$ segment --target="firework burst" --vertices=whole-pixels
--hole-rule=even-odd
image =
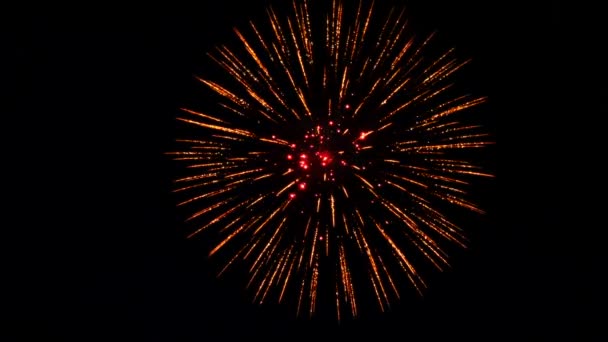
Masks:
[[[299,313],[313,314],[322,301],[319,293],[329,293],[338,318],[346,313],[354,317],[359,314],[361,297],[373,298],[383,312],[407,287],[422,292],[426,286],[417,266],[423,263],[442,269],[449,264],[443,244],[465,246],[465,235],[442,208],[458,207],[477,212],[482,211],[467,199],[465,190],[473,178],[491,176],[469,162],[465,151],[481,148],[492,143],[478,125],[464,123],[466,110],[483,103],[486,99],[457,93],[450,77],[467,63],[456,58],[452,49],[440,54],[427,53],[432,35],[421,40],[410,34],[404,11],[393,9],[378,20],[375,6],[342,4],[338,1],[323,3],[296,2],[289,11],[267,10],[267,20],[234,30],[235,44],[218,47],[208,55],[224,74],[217,78],[198,78],[210,93],[205,109],[184,109],[179,119],[193,129],[189,138],[177,140],[181,147],[171,155],[184,165],[185,174],[175,182],[176,192],[183,196],[178,205],[189,208],[190,237],[204,236],[215,243],[208,254],[225,260],[219,274],[237,264],[245,267],[255,302],[293,301]]]

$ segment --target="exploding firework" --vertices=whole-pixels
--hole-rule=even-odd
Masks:
[[[323,3],[297,2],[288,10],[267,9],[267,20],[234,30],[234,45],[219,46],[208,55],[223,76],[198,78],[209,92],[204,109],[184,109],[179,119],[191,127],[190,136],[177,140],[181,147],[171,155],[183,164],[185,174],[176,181],[176,192],[184,197],[178,205],[189,208],[190,238],[201,236],[214,243],[208,254],[224,260],[219,275],[238,264],[245,268],[255,302],[294,302],[297,312],[312,315],[328,293],[339,319],[346,313],[353,317],[358,316],[362,297],[372,298],[383,312],[406,288],[422,292],[426,285],[419,270],[421,264],[429,264],[440,270],[449,264],[444,245],[465,246],[466,239],[461,228],[448,217],[452,207],[483,212],[466,198],[467,185],[477,177],[491,177],[469,161],[470,151],[492,143],[479,125],[465,123],[467,110],[484,102],[485,98],[459,94],[450,77],[468,62],[457,60],[452,49],[438,54],[429,52],[433,34],[422,39],[410,34],[404,11],[393,9],[376,19],[378,8],[359,3],[351,7],[338,1]]]

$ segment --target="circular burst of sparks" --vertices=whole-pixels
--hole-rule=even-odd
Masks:
[[[450,76],[468,63],[455,58],[453,50],[428,58],[425,52],[433,35],[421,40],[409,34],[404,11],[392,10],[379,21],[375,17],[376,8],[359,3],[350,8],[336,0],[313,11],[309,2],[296,2],[284,17],[271,7],[267,12],[268,19],[260,25],[251,22],[245,30],[235,29],[235,46],[220,46],[208,55],[225,75],[217,80],[198,78],[211,93],[206,111],[185,109],[179,119],[192,128],[192,136],[177,141],[182,147],[170,154],[184,165],[184,176],[176,180],[176,191],[185,197],[178,205],[190,208],[191,238],[205,233],[214,243],[209,255],[223,255],[225,262],[220,274],[236,264],[245,265],[255,302],[284,301],[292,297],[298,313],[313,314],[320,301],[319,288],[328,287],[339,320],[342,315],[358,316],[360,297],[368,292],[383,312],[405,287],[421,291],[426,287],[417,265],[425,261],[439,269],[449,265],[443,243],[465,246],[466,239],[461,229],[441,209],[450,206],[483,212],[466,198],[465,189],[475,177],[492,177],[465,158],[468,150],[477,149],[492,143],[478,125],[460,123],[466,110],[484,102],[486,98],[454,94]]]

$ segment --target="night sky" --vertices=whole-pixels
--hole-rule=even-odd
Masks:
[[[293,308],[253,305],[241,284],[216,278],[199,244],[184,238],[185,232],[171,192],[175,166],[163,153],[172,149],[177,127],[175,116],[199,94],[200,87],[193,77],[207,66],[204,53],[233,35],[231,29],[263,15],[266,1],[225,0],[215,3],[204,1],[194,6],[160,5],[138,10],[115,7],[55,9],[31,8],[19,13],[24,19],[11,21],[7,26],[9,59],[7,73],[10,85],[7,133],[9,150],[7,189],[13,205],[9,206],[8,246],[2,249],[4,294],[0,307],[2,332],[8,334],[6,341],[69,340],[195,341],[267,337],[271,340],[318,339],[323,335],[353,340],[463,340],[536,340],[556,336],[599,336],[586,328],[607,318],[590,312],[598,306],[597,287],[571,255],[576,248],[569,244],[566,206],[561,199],[570,185],[555,186],[555,178],[546,177],[563,158],[560,113],[574,107],[566,101],[568,89],[560,85],[570,72],[557,73],[575,53],[563,50],[562,41],[569,36],[565,24],[569,8],[558,1],[541,1],[534,5],[480,4],[470,1],[443,4],[438,1],[405,2],[420,31],[437,29],[442,40],[474,60],[466,70],[468,84],[479,95],[488,95],[486,124],[498,142],[487,164],[497,176],[493,184],[474,193],[487,214],[470,224],[470,249],[454,255],[452,269],[431,278],[431,287],[423,298],[412,297],[394,305],[390,312],[339,324],[327,319],[295,319]]]

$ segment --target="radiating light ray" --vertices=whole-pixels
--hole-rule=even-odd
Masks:
[[[340,273],[341,279],[343,286],[344,297],[345,297],[343,301],[346,303],[350,303],[351,315],[356,318],[357,314],[357,306],[355,296],[354,288],[350,271],[348,265],[346,254],[344,249],[344,245],[341,243],[339,246],[339,253]],[[338,306],[338,316],[340,311]],[[338,287],[337,292],[340,290]]]
[[[289,255],[288,260],[290,260],[290,264],[283,281],[283,285],[281,288],[281,292],[278,299],[278,301],[280,304],[283,300],[285,292],[291,278],[292,272],[293,271],[296,260],[296,258],[290,256],[292,255],[294,246],[292,245],[289,250]]]

